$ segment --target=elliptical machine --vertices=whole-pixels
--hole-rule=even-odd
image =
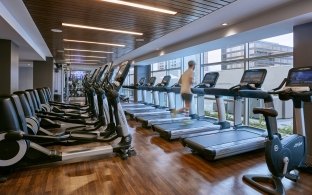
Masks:
[[[309,169],[309,162],[304,162],[310,158],[310,148],[306,138],[305,124],[303,108],[304,102],[312,102],[312,93],[311,89],[312,85],[312,68],[293,68],[288,72],[288,77],[285,81],[285,86],[281,85],[269,94],[277,94],[282,101],[292,100],[294,104],[295,118],[294,134],[283,138],[278,134],[271,133],[274,131],[277,132],[276,127],[270,122],[270,118],[274,118],[278,115],[277,111],[271,108],[256,108],[252,111],[256,114],[262,114],[265,119],[268,132],[268,138],[265,144],[265,157],[268,168],[273,175],[244,175],[243,180],[249,185],[263,192],[270,194],[286,194],[281,180],[284,177],[295,182],[299,180],[299,173],[298,169]],[[266,183],[273,184],[275,188],[268,188],[261,183]]]
[[[116,132],[117,136],[111,139],[99,139],[96,141],[104,141],[103,145],[89,148],[85,146],[80,149],[75,148],[74,150],[65,152],[57,150],[49,150],[36,142],[39,141],[60,142],[70,140],[82,140],[86,139],[72,136],[74,135],[53,136],[33,135],[28,133],[27,124],[21,103],[17,95],[3,96],[0,97],[0,125],[1,130],[0,135],[0,182],[5,181],[8,173],[18,167],[23,167],[60,161],[83,160],[87,157],[116,153],[123,159],[125,159],[136,154],[134,149],[132,147],[132,137],[129,131],[127,121],[119,101],[119,95],[116,89],[122,84],[129,70],[131,63],[129,60],[120,65],[114,83],[108,83],[105,88],[109,102],[109,105],[113,107],[113,116],[116,123]],[[119,142],[106,143],[114,140]]]

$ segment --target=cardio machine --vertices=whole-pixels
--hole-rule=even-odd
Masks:
[[[264,69],[253,69],[244,71],[244,73],[239,84],[229,89],[217,88],[209,88],[205,89],[205,94],[214,95],[221,100],[225,96],[233,97],[234,101],[234,126],[231,128],[218,130],[217,132],[208,131],[202,134],[188,137],[182,140],[183,145],[192,149],[192,152],[196,153],[209,160],[214,160],[247,152],[263,148],[264,146],[264,141],[266,137],[266,130],[258,128],[242,125],[242,97],[262,99],[264,100],[265,107],[273,107],[273,101],[272,97],[260,89],[264,81],[267,71]],[[243,94],[239,94],[240,90],[248,90]]]
[[[131,89],[134,93],[136,90],[138,97],[138,101],[136,102],[131,102],[131,104],[128,96],[127,98],[127,103],[123,103],[122,105],[124,108],[129,106],[140,105],[144,105],[144,102],[142,100],[142,90],[138,87],[144,85],[145,81],[145,77],[143,77],[138,81],[140,82],[130,85],[123,85],[122,88],[125,89]]]
[[[193,119],[190,122],[190,124],[186,124],[185,122],[180,120],[175,122],[163,123],[158,124],[157,122],[152,125],[153,130],[158,132],[162,138],[169,140],[186,137],[193,135],[197,135],[200,133],[210,131],[215,131],[223,128],[221,124],[216,120],[211,118],[205,117],[203,111],[200,116],[195,116],[194,109],[191,109],[191,115]],[[197,95],[198,112],[204,109],[204,90],[208,88],[213,88],[218,80],[219,73],[215,72],[209,72],[211,73],[206,73],[201,83],[197,85],[191,89],[192,93]],[[225,127],[229,128],[229,124]]]
[[[122,104],[123,108],[126,109],[137,110],[149,108],[153,108],[151,107],[152,103],[150,102],[148,102],[147,93],[147,91],[151,91],[149,89],[153,86],[154,86],[156,81],[156,77],[150,77],[150,78],[147,83],[140,85],[136,87],[138,91],[141,91],[142,103],[133,104],[129,103],[131,104],[126,103]]]
[[[165,92],[162,90],[163,88],[168,86],[171,78],[170,76],[164,76],[161,82],[155,85],[154,87],[152,86],[149,87],[148,90],[152,91],[154,103],[154,106],[147,107],[143,108],[133,108],[135,109],[129,108],[125,108],[125,112],[132,118],[139,117],[137,116],[142,116],[150,114],[170,113],[169,112],[165,107],[160,105],[159,97],[159,93],[160,91],[162,95]]]
[[[310,122],[306,122],[304,115],[304,103],[312,103],[312,68],[293,68],[289,71],[287,79],[285,80],[285,84],[269,93],[278,95],[280,100],[284,101],[291,100],[293,101],[295,122],[294,127],[294,134],[282,138],[277,131],[277,127],[272,122],[276,122],[277,111],[271,108],[261,109],[263,108],[256,108],[252,111],[257,114],[262,114],[265,119],[268,133],[268,137],[265,143],[265,157],[268,168],[272,175],[262,175],[258,174],[244,175],[243,180],[249,185],[262,192],[270,194],[285,194],[285,190],[281,181],[284,177],[295,182],[299,179],[299,170],[307,170],[311,172],[312,159],[311,150],[311,140],[305,127]],[[265,183],[273,184],[273,189],[263,185]]]
[[[136,117],[136,120],[142,122],[142,126],[147,128],[152,126],[153,125],[157,124],[170,123],[186,119],[190,119],[190,117],[183,114],[176,114],[174,117],[172,113],[158,113],[154,114],[150,114]],[[169,87],[164,87],[159,90],[161,90],[166,92],[169,106],[169,111],[171,111],[171,112],[176,108],[175,103],[176,105],[175,98],[176,94],[180,94],[180,82],[181,78],[180,76],[179,82]]]
[[[24,113],[18,100],[17,96],[0,96],[0,103],[0,127],[1,131],[0,136],[0,174],[2,182],[6,179],[7,173],[16,168],[60,161],[79,160],[88,157],[102,155],[106,155],[112,153],[117,153],[124,159],[135,154],[135,153],[131,145],[132,139],[128,129],[128,124],[119,101],[118,92],[114,89],[120,86],[125,78],[130,66],[130,62],[126,62],[121,64],[114,83],[108,83],[106,87],[107,89],[107,96],[114,111],[114,119],[116,122],[117,127],[116,129],[118,137],[121,140],[116,144],[112,145],[107,143],[107,144],[91,148],[83,148],[65,152],[53,150],[50,150],[34,142],[35,141],[43,140],[48,141],[62,141],[70,139],[70,135],[58,136],[59,137],[32,135],[28,134]],[[18,101],[13,101],[14,99]]]

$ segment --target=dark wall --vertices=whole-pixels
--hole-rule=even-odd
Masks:
[[[48,58],[50,57],[46,58],[46,61],[34,61],[33,66],[33,87],[36,88],[46,87],[50,87],[51,91],[53,91],[53,70],[54,72],[53,65],[53,58]]]
[[[294,49],[293,53],[294,57],[294,67],[311,66],[312,66],[312,22],[310,23],[303,24],[301,25],[295,26],[293,31],[294,35]]]

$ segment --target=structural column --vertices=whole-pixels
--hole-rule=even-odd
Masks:
[[[1,85],[0,90],[0,94],[12,94],[13,92],[18,90],[19,80],[18,82],[19,74],[19,68],[18,70],[19,63],[18,46],[14,44],[11,40],[6,40],[0,39],[0,63],[1,67],[0,76],[0,81]]]
[[[33,85],[35,89],[37,88],[48,87],[52,90],[50,91],[53,92],[53,70],[54,72],[53,65],[53,58],[47,56],[46,61],[34,61],[33,64]]]
[[[134,84],[139,82],[139,80],[143,77],[145,77],[145,83],[147,83],[150,77],[151,73],[150,68],[151,70],[150,65],[135,65],[134,68]],[[142,98],[143,97],[139,97],[142,95],[137,93],[137,90],[135,90],[134,95],[134,102],[136,102]]]
[[[301,25],[295,26],[293,31],[294,35],[294,49],[293,53],[294,61],[294,67],[312,66],[312,41],[311,37],[312,33],[312,23],[307,23]],[[312,152],[311,148],[312,144],[312,130],[311,132],[312,126],[311,118],[312,112],[312,103],[305,103],[304,105],[305,123],[306,134],[307,140],[307,148],[306,146],[307,151],[306,162],[311,163],[312,161]],[[296,127],[295,122],[296,124],[296,119],[294,119],[294,128]],[[299,129],[295,129],[295,134],[298,130]]]

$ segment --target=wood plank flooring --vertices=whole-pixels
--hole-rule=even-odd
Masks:
[[[0,184],[0,194],[46,194],[61,195],[72,194],[79,195],[112,194],[117,195],[122,194],[185,194],[189,195],[202,194],[215,194],[220,195],[235,194],[239,195],[250,194],[261,194],[243,183],[242,176],[248,173],[268,173],[264,158],[263,151],[258,151],[212,162],[207,161],[195,155],[191,154],[190,150],[182,146],[179,141],[168,142],[160,138],[156,133],[149,129],[140,128],[140,123],[130,121],[131,130],[134,139],[133,144],[138,154],[126,160],[122,160],[118,157],[113,156],[102,159],[95,160],[62,165],[57,165],[25,169],[11,174],[7,182]],[[299,182],[295,183],[285,179],[283,181],[288,194],[312,194],[312,176],[306,173],[302,173]]]

